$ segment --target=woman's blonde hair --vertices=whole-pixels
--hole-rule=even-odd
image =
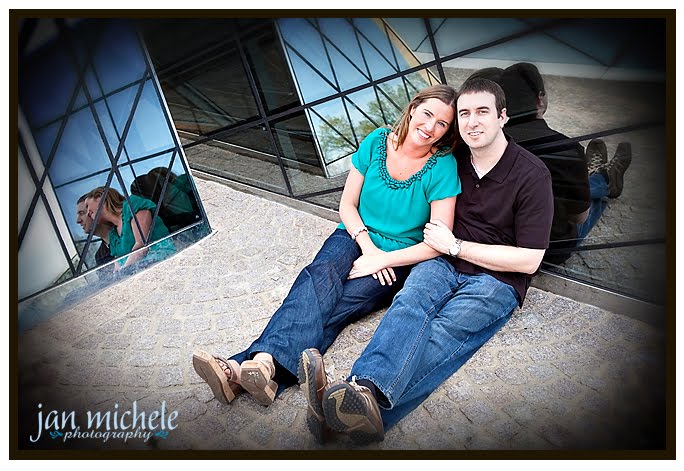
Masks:
[[[397,137],[396,148],[403,144],[408,133],[409,126],[412,111],[422,103],[432,98],[436,98],[448,106],[452,107],[454,114],[454,118],[450,124],[447,131],[435,145],[439,149],[447,148],[449,152],[453,151],[458,142],[458,134],[455,127],[457,91],[449,85],[438,84],[422,90],[414,96],[393,126],[393,131]]]
[[[110,188],[106,190],[104,186],[100,186],[90,191],[85,197],[88,198],[96,199],[104,196],[104,202],[103,207],[112,213],[118,216],[122,213],[122,209],[125,198],[116,189]]]

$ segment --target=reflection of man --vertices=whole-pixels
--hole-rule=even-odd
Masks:
[[[607,198],[617,198],[622,192],[624,174],[631,162],[631,149],[629,143],[620,143],[614,157],[608,162],[606,144],[600,139],[591,140],[585,151],[579,143],[567,143],[568,137],[550,128],[543,118],[548,106],[548,99],[542,78],[536,66],[529,63],[517,63],[492,75],[491,79],[499,83],[505,91],[510,119],[505,128],[505,132],[526,148],[531,148],[548,168],[552,175],[554,198],[554,216],[551,235],[551,249],[573,248],[580,244],[600,218],[607,205]],[[555,264],[563,263],[573,252],[567,251],[556,255],[549,249],[544,259]],[[537,151],[533,147],[545,145]]]
[[[487,79],[469,80],[460,88],[457,103],[457,117],[460,134],[467,146],[457,153],[458,171],[463,193],[457,199],[453,233],[442,222],[434,221],[426,225],[424,242],[444,255],[415,266],[383,318],[370,342],[351,370],[351,380],[327,384],[322,361],[314,363],[313,381],[306,381],[304,386],[318,390],[305,394],[310,401],[323,391],[321,404],[309,404],[311,410],[322,410],[327,425],[337,431],[349,433],[353,440],[363,443],[382,440],[385,428],[390,427],[419,405],[443,382],[458,370],[477,350],[507,322],[515,308],[522,304],[533,273],[537,271],[548,244],[553,212],[553,196],[549,171],[538,158],[506,138],[502,129],[507,119],[505,96],[499,85]]]
[[[109,241],[109,227],[102,224],[97,224],[93,234],[101,238],[101,243],[95,255],[96,265],[101,265],[113,260],[114,257],[111,256],[108,243]],[[76,222],[82,227],[83,231],[87,234],[89,233],[93,224],[93,219],[88,215],[85,200],[87,195],[82,195],[77,202],[77,218]]]

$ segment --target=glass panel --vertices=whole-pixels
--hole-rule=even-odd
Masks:
[[[96,45],[93,60],[97,75],[104,91],[107,94],[142,78],[146,68],[144,57],[137,37],[132,31],[130,25],[123,21],[112,21],[105,24],[98,22],[99,27],[104,29],[100,40]],[[120,67],[124,62],[127,67]]]
[[[65,114],[68,105],[78,83],[78,74],[69,53],[63,48],[63,42],[46,44],[28,57],[19,57],[19,101],[30,125],[35,128],[41,127]],[[50,73],[44,73],[47,69]]]
[[[24,297],[71,278],[73,271],[67,267],[70,258],[77,271],[81,256],[85,263],[79,271],[83,272],[102,264],[109,255],[121,257],[115,268],[129,269],[131,264],[141,267],[162,259],[176,251],[173,243],[161,241],[170,234],[161,218],[154,220],[147,238],[151,241],[161,240],[153,247],[131,254],[135,241],[130,220],[142,211],[154,212],[154,203],[132,194],[129,205],[122,197],[133,181],[140,176],[149,175],[160,167],[167,171],[175,144],[170,122],[153,80],[148,80],[139,87],[135,84],[147,68],[137,36],[125,22],[89,20],[67,23],[74,27],[72,55],[83,63],[86,83],[100,94],[100,84],[108,95],[95,100],[92,107],[86,105],[84,90],[79,91],[77,102],[85,104],[64,117],[65,107],[56,114],[54,103],[64,103],[64,93],[69,100],[74,90],[58,85],[69,80],[70,69],[63,70],[56,66],[52,57],[43,53],[56,49],[48,44],[38,49],[35,56],[22,55],[22,73],[29,71],[37,77],[50,77],[46,83],[45,98],[40,104],[26,97],[32,87],[20,88],[20,102],[29,105],[34,120],[53,119],[41,127],[22,130],[31,161],[46,163],[53,147],[57,150],[48,170],[49,176],[43,187],[54,220],[50,219],[42,201],[33,213],[25,215],[30,219],[29,228],[22,242],[20,261],[23,280],[31,278],[21,289]],[[110,192],[105,196],[110,202],[96,220],[84,218],[89,209],[92,217],[97,210],[97,195],[79,206],[78,199],[105,183],[112,176]],[[133,119],[119,163],[122,181],[112,172],[107,146],[115,153],[127,121],[133,112]],[[181,212],[181,196],[168,197],[168,204],[178,216]],[[26,189],[32,188],[26,165],[22,165],[20,179]],[[20,208],[26,208],[33,196],[31,191],[20,192]],[[195,197],[191,203],[186,196],[184,201],[194,216],[200,211]],[[94,236],[88,248],[84,245],[91,228]],[[180,180],[166,189],[181,188],[183,182],[180,174]],[[137,106],[133,108],[137,90],[143,91]],[[89,53],[95,58],[91,66],[85,66]],[[111,274],[115,265],[102,268]],[[69,255],[64,256],[61,239]],[[120,233],[111,227],[123,227]],[[42,237],[44,245],[36,249]],[[39,176],[43,173],[42,169],[35,169]],[[37,259],[43,263],[38,270]],[[183,169],[180,163],[174,170]]]
[[[149,80],[144,84],[144,89],[136,108],[134,117],[125,141],[126,149],[130,158],[132,159],[168,149],[173,142],[172,135],[167,123],[165,113],[154,87],[154,81]],[[121,118],[125,115],[124,110],[128,108],[126,102],[117,102],[112,108],[121,107]],[[125,119],[121,119],[117,124],[118,131],[122,135]]]
[[[322,151],[324,160],[327,165],[355,151],[357,143],[351,128],[342,99],[335,99],[312,108],[308,113],[311,120]]]
[[[289,58],[300,92],[305,103],[311,102],[339,91],[335,89],[335,78],[325,54],[321,37],[319,33],[309,20],[298,18],[286,18],[278,20],[279,29],[286,46],[286,52]]]
[[[251,30],[248,34],[243,34],[242,41],[250,64],[253,69],[255,81],[266,110],[271,111],[285,107],[299,105],[299,101],[293,81],[279,40],[270,21],[266,22],[259,21],[255,30]]]
[[[664,258],[666,190],[665,85],[662,72],[652,68],[656,62],[645,56],[640,60],[641,49],[620,41],[639,32],[638,27],[610,38],[604,34],[616,25],[600,19],[580,23],[563,24],[549,29],[543,34],[533,34],[450,61],[444,66],[449,82],[457,86],[474,72],[483,73],[500,83],[506,94],[510,119],[504,129],[511,137],[541,158],[551,172],[555,201],[555,210],[551,245],[545,257],[544,268],[626,294],[658,303],[664,302]],[[604,42],[594,55],[584,47],[586,36]],[[618,58],[629,54],[632,66],[628,67]],[[511,64],[511,57],[528,62]],[[623,127],[633,127],[635,131],[621,132]],[[569,142],[571,138],[581,139],[577,143]]]
[[[394,34],[390,36],[391,40],[395,43],[399,41],[403,47],[412,55],[411,60],[406,61],[407,64],[412,64],[417,60],[420,64],[434,60],[435,58],[427,32],[425,28],[425,24],[423,18],[385,18],[384,20]]]
[[[276,122],[274,127],[279,148],[285,164],[289,180],[295,195],[306,194],[343,186],[348,168],[336,172],[345,174],[335,177],[326,177],[322,169],[314,145],[313,136],[303,113],[295,118]]]
[[[58,282],[63,278],[70,278],[72,274],[67,261],[42,200],[39,200],[32,217],[18,254],[18,296],[19,300]]]
[[[288,194],[284,178],[272,147],[267,148],[268,138],[267,131],[260,127],[247,129],[244,135],[254,138],[260,143],[259,145],[265,152],[254,151],[247,148],[216,141],[193,146],[185,149],[185,154],[192,168],[281,194]],[[233,140],[235,136],[227,138]]]
[[[198,134],[206,134],[259,114],[234,37],[235,24],[228,20],[189,20],[157,20],[142,23],[146,42],[151,58],[157,66],[158,76],[177,129]],[[260,62],[272,59],[275,52],[269,52],[266,58],[258,58]],[[256,44],[261,44],[261,35],[253,39]],[[283,70],[279,70],[274,76],[279,76]]]
[[[530,27],[522,20],[507,18],[431,18],[430,22],[435,38],[436,45],[441,56],[445,56],[477,47],[525,30]]]
[[[68,121],[60,140],[54,159],[48,171],[53,185],[59,186],[76,179],[84,177],[93,173],[107,169],[111,166],[106,150],[90,109],[86,108],[68,117]]]
[[[36,189],[27,166],[26,163],[25,157],[21,151],[19,151],[18,160],[18,178],[17,185],[19,197],[18,200],[18,223],[17,230],[20,231],[32,200]]]
[[[339,208],[339,204],[342,192],[338,190],[338,192],[331,193],[323,195],[306,198],[305,201],[306,201],[337,211]]]

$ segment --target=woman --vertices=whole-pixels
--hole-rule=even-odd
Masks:
[[[196,372],[208,383],[217,399],[223,403],[230,403],[240,391],[246,390],[262,405],[270,404],[278,393],[297,382],[298,361],[303,350],[313,347],[324,353],[344,327],[373,311],[390,303],[414,264],[434,257],[439,254],[422,242],[424,225],[431,219],[437,219],[452,227],[456,196],[460,191],[455,159],[451,153],[456,144],[456,133],[454,125],[456,93],[450,86],[438,85],[423,90],[412,99],[393,129],[379,128],[366,137],[352,158],[353,166],[347,178],[338,210],[342,222],[327,240],[312,262],[300,273],[286,298],[258,339],[246,350],[226,360],[202,351],[194,352],[193,363]]]
[[[170,234],[160,217],[155,217],[153,226],[153,217],[156,206],[152,201],[135,195],[129,195],[130,205],[118,191],[112,188],[98,187],[86,194],[86,206],[89,216],[94,219],[103,197],[104,201],[100,214],[99,223],[110,226],[109,233],[110,254],[116,258],[131,254],[114,264],[114,269],[118,270],[132,265],[137,262],[142,261],[149,263],[162,260],[175,252],[175,246],[169,238],[144,249],[145,241],[149,244]]]

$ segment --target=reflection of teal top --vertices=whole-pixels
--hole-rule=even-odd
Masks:
[[[438,152],[427,160],[422,169],[406,180],[395,180],[389,175],[386,165],[387,154],[386,150],[387,140],[390,130],[386,128],[378,128],[365,138],[352,158],[352,164],[364,177],[359,203],[359,214],[364,224],[368,229],[371,240],[379,248],[385,251],[391,251],[408,247],[423,241],[423,230],[430,217],[430,202],[458,195],[461,191],[455,159],[451,153]],[[344,229],[342,222],[338,227]]]
[[[109,237],[110,247],[110,252],[112,256],[119,257],[130,253],[135,243],[135,239],[132,227],[135,222],[131,221],[132,215],[142,210],[148,210],[153,214],[157,206],[150,200],[134,195],[129,195],[130,201],[133,210],[125,200],[122,210],[122,233],[119,235],[115,226],[110,231]],[[144,259],[147,262],[156,261],[164,259],[176,251],[175,245],[169,238],[150,247],[147,254]],[[156,217],[154,221],[154,226],[152,232],[148,237],[148,243],[158,240],[170,234],[160,217]],[[125,258],[118,263],[125,264]]]

